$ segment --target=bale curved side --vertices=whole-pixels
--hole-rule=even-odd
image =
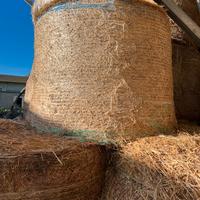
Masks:
[[[130,139],[148,134],[153,134],[160,131],[164,132],[173,128],[176,124],[173,99],[172,76],[171,43],[169,22],[163,10],[155,5],[139,1],[116,1],[110,4],[96,4],[96,1],[84,3],[81,8],[71,9],[68,4],[55,10],[50,10],[39,18],[35,25],[35,56],[32,74],[29,78],[25,100],[27,112],[25,114],[27,120],[34,126],[43,130],[59,132],[60,130],[81,131],[81,134],[87,132],[102,136],[106,133],[108,138],[123,137]],[[31,86],[32,94],[28,91]]]
[[[86,143],[81,143],[75,140],[59,137],[55,137],[49,134],[41,135],[23,125],[10,121],[4,120],[0,120],[0,175],[0,200],[31,200],[35,199],[46,200],[97,200],[101,194],[102,185],[104,180],[105,160],[105,155],[104,148],[97,145]]]
[[[66,3],[66,2],[70,3],[74,3],[76,1],[72,0],[35,0],[34,3],[32,10],[33,16],[34,16],[34,20],[37,21],[37,18],[47,11],[49,9],[57,4]],[[79,0],[79,3],[104,3],[107,1],[103,0]],[[136,0],[142,2],[149,3],[149,6],[153,6],[157,4],[153,1],[155,0]],[[158,8],[156,5],[155,8]]]

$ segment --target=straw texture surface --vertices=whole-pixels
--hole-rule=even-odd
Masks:
[[[34,19],[35,19],[44,13],[50,8],[58,4],[70,2],[68,3],[74,3],[78,1],[72,0],[36,0],[34,1],[33,10],[32,8]],[[103,3],[107,2],[104,0],[79,0],[80,3],[90,3],[88,4],[95,3]],[[134,0],[132,1],[137,1],[144,2],[148,4],[149,2],[149,6],[153,6],[157,4],[153,1],[155,0]]]
[[[87,143],[81,143],[75,140],[53,136],[48,134],[41,135],[23,125],[15,122],[4,120],[0,120],[0,199],[3,200],[90,200],[97,200],[101,192],[101,187],[104,180],[105,162],[104,148],[96,145]]]
[[[150,134],[154,134],[158,131],[164,132],[173,128],[176,124],[174,110],[172,78],[171,41],[169,23],[165,13],[162,9],[153,4],[141,1],[115,1],[111,6],[103,9],[87,8],[73,9],[67,8],[54,11],[49,11],[38,18],[35,25],[35,56],[33,68],[27,84],[27,90],[25,98],[26,106],[26,118],[31,124],[39,129],[58,132],[61,130],[73,131],[79,130],[82,134],[88,131],[95,136],[98,135],[111,139],[118,137],[129,139]]]
[[[114,165],[108,170],[107,175],[106,184],[102,200],[177,200],[198,200],[200,197],[200,175],[199,171],[200,167],[200,136],[190,136],[183,132],[181,132],[179,136],[161,136],[149,137],[142,139],[140,139],[123,147],[122,148],[121,152],[114,156]]]

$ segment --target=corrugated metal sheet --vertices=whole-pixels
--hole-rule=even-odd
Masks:
[[[27,80],[29,78],[25,76],[16,76],[4,75],[0,75],[0,82],[4,82],[17,83],[26,83]]]

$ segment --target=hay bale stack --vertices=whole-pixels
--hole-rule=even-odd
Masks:
[[[36,5],[43,1],[37,0],[34,5],[33,14],[35,18],[35,56],[33,69],[27,84],[27,90],[25,99],[26,105],[26,120],[39,129],[58,132],[63,129],[75,131],[88,132],[95,137],[99,134],[101,139],[107,133],[106,137],[113,139],[119,136],[129,139],[148,134],[153,134],[158,131],[165,131],[173,128],[176,124],[173,99],[171,58],[170,28],[168,20],[164,11],[155,4],[141,0],[131,1],[124,1],[118,0],[114,2],[94,1],[96,0],[87,1],[62,3],[54,1],[48,1],[47,10],[41,11]],[[41,5],[45,7],[46,3]]]
[[[200,198],[200,175],[199,171],[200,167],[200,137],[198,136],[182,135],[176,136],[158,136],[141,139],[122,148],[121,152],[115,160],[114,167],[108,169],[106,186],[102,200],[150,200],[154,199],[159,200],[196,200]]]
[[[0,191],[0,199],[3,200],[48,200],[97,200],[101,192],[101,187],[104,179],[105,161],[104,152],[103,148],[92,144],[83,144],[75,140],[50,136],[52,135],[38,135],[35,131],[28,129],[24,126],[14,122],[1,120],[0,123]]]

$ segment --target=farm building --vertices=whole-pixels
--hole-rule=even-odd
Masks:
[[[9,108],[11,107],[13,102],[22,89],[25,87],[26,83],[28,77],[17,76],[5,75],[0,75],[0,107],[5,108]]]

